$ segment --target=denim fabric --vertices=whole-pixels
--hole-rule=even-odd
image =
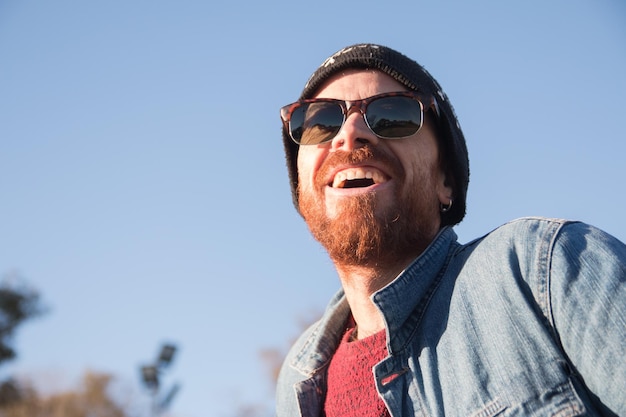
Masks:
[[[582,223],[540,218],[527,218],[513,221],[466,245],[457,244],[457,236],[451,228],[443,229],[427,250],[390,284],[371,297],[385,318],[389,356],[373,368],[372,377],[392,416],[565,416],[626,415],[626,246],[606,233]],[[350,309],[341,290],[333,299],[321,320],[303,334],[287,356],[277,384],[277,416],[321,417],[325,391],[326,369],[343,333]]]

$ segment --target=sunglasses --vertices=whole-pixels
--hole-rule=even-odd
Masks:
[[[326,98],[318,98],[301,100],[281,108],[281,119],[292,140],[299,145],[315,145],[330,141],[338,134],[350,112],[355,109],[361,113],[369,129],[380,138],[387,139],[398,139],[405,138],[414,134],[422,127],[424,120],[424,109],[434,109],[435,113],[439,115],[437,103],[434,97],[425,95],[415,92],[391,92],[377,95],[360,100],[349,101]]]

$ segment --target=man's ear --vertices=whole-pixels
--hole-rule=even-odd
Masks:
[[[439,200],[442,205],[447,206],[454,197],[454,188],[455,190],[454,178],[451,173],[442,169],[441,173],[442,179],[441,177],[438,193]]]

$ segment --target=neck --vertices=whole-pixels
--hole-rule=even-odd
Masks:
[[[362,339],[378,332],[385,328],[385,323],[382,315],[375,304],[370,300],[372,295],[393,281],[400,273],[413,259],[413,258],[404,261],[395,263],[395,266],[389,267],[339,264],[335,262],[335,265],[354,319],[357,327],[356,334],[356,339]]]

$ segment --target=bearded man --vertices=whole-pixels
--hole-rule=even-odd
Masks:
[[[283,137],[294,202],[314,237],[325,247],[337,271],[342,287],[319,322],[305,332],[291,350],[281,370],[277,388],[277,416],[359,416],[626,415],[626,271],[626,246],[606,233],[579,222],[539,218],[517,219],[466,245],[459,244],[452,227],[464,218],[469,174],[467,148],[453,108],[437,82],[423,67],[395,50],[380,45],[363,44],[346,47],[328,58],[309,79],[298,101],[282,108]]]

